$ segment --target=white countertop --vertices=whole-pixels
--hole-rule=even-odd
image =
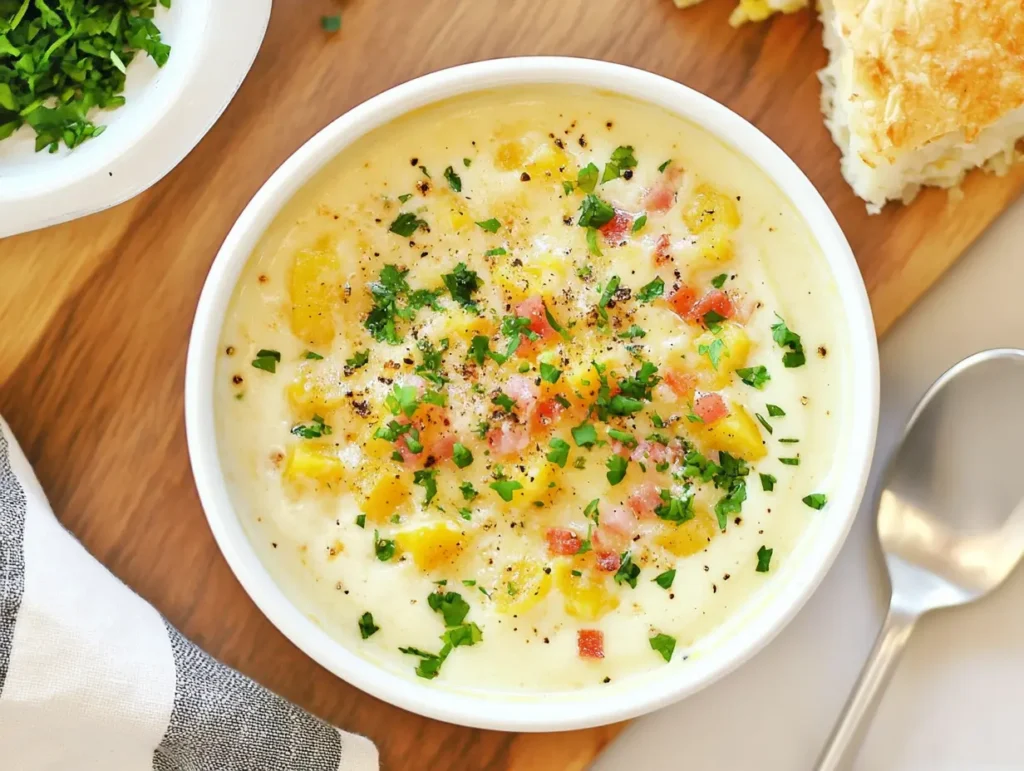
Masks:
[[[707,771],[800,771],[810,769],[842,706],[879,629],[889,594],[875,536],[873,507],[878,474],[890,454],[917,399],[938,375],[961,358],[984,348],[1024,346],[1024,198],[1011,208],[885,339],[881,347],[882,400],[878,450],[866,502],[837,561],[811,600],[779,637],[739,670],[696,696],[635,722],[593,766],[593,771],[629,768]],[[1024,570],[1018,569],[997,593],[974,605],[930,615],[918,625],[885,697],[855,768],[859,771],[983,771],[1024,768]]]

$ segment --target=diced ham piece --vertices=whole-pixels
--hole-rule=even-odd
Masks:
[[[618,571],[621,565],[621,557],[617,552],[609,551],[600,551],[595,554],[597,566],[599,570],[610,572],[614,572]]]
[[[554,399],[546,399],[539,402],[533,416],[533,424],[536,431],[540,431],[549,427],[555,423],[565,409],[563,405]]]
[[[686,284],[683,284],[669,296],[669,303],[674,311],[681,317],[685,319],[691,319],[698,298],[696,290]]]
[[[552,555],[573,555],[579,552],[581,545],[581,540],[577,534],[571,530],[563,528],[549,528],[546,533],[549,553]]]
[[[712,289],[703,296],[693,307],[690,316],[691,320],[701,321],[708,312],[713,311],[724,318],[731,318],[734,314],[734,307],[732,301],[727,293],[719,289]]]
[[[544,302],[540,295],[534,295],[519,303],[516,307],[517,316],[530,319],[530,330],[540,336],[541,341],[554,337],[557,333],[547,320]],[[530,341],[524,337],[520,346]]]
[[[518,454],[530,444],[530,436],[528,430],[521,425],[506,421],[497,427],[492,429],[487,435],[488,442],[493,452],[500,456],[506,456]]]
[[[656,243],[654,253],[654,260],[656,265],[661,266],[669,263],[673,260],[670,250],[671,242],[668,234],[662,234]]]
[[[660,494],[659,488],[651,482],[644,482],[628,498],[627,503],[632,510],[636,513],[638,517],[648,517],[653,515],[656,508],[663,503]]]
[[[603,637],[603,632],[598,630],[582,629],[578,631],[578,652],[580,657],[587,658],[594,658],[599,659],[604,658]]]
[[[418,397],[422,397],[426,393],[427,387],[426,381],[418,375],[412,374],[406,377],[403,384],[408,387],[416,387]]]
[[[525,418],[532,414],[537,402],[539,390],[534,381],[525,375],[513,374],[506,380],[503,392],[516,402],[515,411]]]
[[[636,524],[636,518],[631,510],[621,506],[603,507],[599,515],[599,526],[594,532],[592,540],[596,549],[609,551],[622,551],[628,546],[635,530]]]
[[[631,447],[624,443],[614,439],[611,443],[611,448],[612,452],[624,458],[630,458],[633,451]]]
[[[447,434],[434,441],[431,445],[425,447],[424,455],[434,458],[436,462],[442,462],[450,459],[453,455],[453,449],[456,442],[455,435]]]
[[[643,205],[646,210],[653,213],[663,213],[669,210],[675,201],[676,185],[668,179],[661,179],[655,186],[648,190],[644,198]]]
[[[674,370],[667,370],[663,376],[663,381],[671,390],[674,394],[680,398],[688,400],[692,398],[696,385],[696,376],[690,373],[685,373]]]
[[[614,217],[598,229],[606,241],[612,244],[618,244],[624,240],[632,225],[633,219],[631,215],[624,211],[616,209]]]
[[[702,419],[705,424],[710,425],[725,417],[729,414],[729,410],[722,396],[717,393],[699,393],[696,398],[693,409],[695,414]]]

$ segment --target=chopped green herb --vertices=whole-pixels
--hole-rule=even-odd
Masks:
[[[502,334],[509,339],[505,354],[505,359],[510,358],[518,349],[524,336],[531,341],[539,338],[538,334],[531,329],[532,322],[530,318],[517,316],[506,316],[502,318],[501,329]]]
[[[784,465],[795,466],[800,466],[800,461],[799,457],[787,457],[785,458],[779,458],[780,463]]]
[[[315,352],[307,350],[302,354],[302,358],[309,360],[321,360],[325,357]],[[357,357],[360,354],[356,354]]]
[[[778,441],[780,443],[790,444],[799,443],[800,440],[796,438],[779,438]]]
[[[476,224],[487,232],[495,233],[500,227],[500,222],[495,218],[491,218],[484,221],[477,221]]]
[[[728,357],[728,352],[722,339],[717,338],[709,344],[699,344],[698,349],[698,355],[707,356],[714,370],[717,370],[723,353]]]
[[[573,193],[574,187],[573,182],[566,180],[562,182],[563,191],[565,195],[569,195]]]
[[[358,622],[359,629],[362,639],[367,639],[379,630],[379,627],[374,624],[373,615],[369,612],[365,612],[360,618]]]
[[[596,498],[591,500],[584,509],[584,514],[588,519],[592,519],[595,525],[599,524],[599,515],[600,499]]]
[[[418,676],[425,679],[432,679],[437,676],[443,663],[452,650],[452,645],[445,645],[438,654],[434,654],[412,647],[399,647],[400,652],[410,655],[419,656],[421,660],[415,671]]]
[[[762,544],[757,553],[757,561],[756,572],[765,573],[769,571],[770,564],[773,553],[773,549],[767,548]]]
[[[765,384],[771,379],[769,372],[764,366],[737,368],[736,373],[744,383],[759,390],[763,389]]]
[[[393,415],[403,414],[410,419],[419,406],[418,391],[415,386],[402,386],[395,384],[391,393],[384,400],[385,405]]]
[[[609,437],[631,448],[637,446],[637,441],[634,435],[628,432],[617,429],[611,428],[608,431]]]
[[[463,158],[463,163],[464,167],[468,168],[472,165],[472,161],[471,159],[467,157],[468,158]]]
[[[606,309],[612,298],[620,286],[621,280],[618,275],[613,275],[607,282],[600,295],[598,303],[598,310],[603,319],[607,320],[607,314]]]
[[[648,218],[646,214],[643,214],[634,221],[630,231],[633,233],[637,233],[641,231],[645,226],[647,222]]]
[[[728,278],[728,276],[725,272],[714,277],[711,281],[712,286],[720,290]]]
[[[443,592],[432,592],[427,598],[429,607],[442,615],[446,627],[453,627],[461,625],[470,611],[470,606],[459,593],[451,591]]]
[[[577,224],[582,227],[591,228],[599,228],[612,220],[615,215],[613,207],[594,194],[590,193],[585,198],[580,207],[580,215]]]
[[[478,274],[474,271],[467,269],[465,263],[460,262],[455,267],[452,273],[442,274],[442,280],[454,300],[464,307],[471,308],[476,308],[472,295],[482,286]]]
[[[777,314],[778,322],[771,326],[774,341],[781,347],[790,349],[783,357],[783,365],[788,368],[796,368],[805,364],[806,360],[800,336],[789,329],[782,317]]]
[[[420,165],[419,167],[418,165],[419,170],[429,179],[432,178],[429,172],[425,166],[424,165]]]
[[[418,229],[427,227],[427,223],[423,220],[417,217],[416,214],[410,212],[400,213],[390,226],[388,230],[403,237],[410,237]]]
[[[476,623],[471,622],[447,629],[441,638],[444,643],[452,647],[471,646],[483,640],[482,630],[478,627]]]
[[[773,491],[777,481],[776,477],[770,474],[761,473],[759,475],[763,491],[769,492]]]
[[[359,514],[355,519],[355,524],[359,527],[365,529],[366,518],[365,514]]]
[[[565,440],[558,438],[552,438],[548,445],[552,450],[546,454],[546,459],[562,468],[566,465],[570,449],[570,445]]]
[[[598,237],[598,232],[595,228],[591,227],[586,230],[586,239],[589,253],[594,256],[602,256],[603,254],[600,248]]]
[[[471,501],[476,498],[479,494],[474,487],[472,483],[468,481],[461,482],[459,489],[465,501]]]
[[[338,13],[334,15],[326,15],[322,16],[320,21],[322,29],[327,32],[333,33],[339,31],[341,27],[341,17]]]
[[[437,485],[436,481],[437,473],[437,469],[421,469],[414,472],[414,484],[423,487],[425,491],[424,506],[429,505],[437,493]]]
[[[292,427],[291,433],[305,439],[314,439],[329,435],[333,433],[332,427],[324,422],[324,418],[318,414],[314,414],[310,423],[299,423]]]
[[[448,166],[444,171],[444,176],[453,192],[461,192],[462,188],[462,182],[460,177],[454,170],[452,166]]]
[[[618,338],[623,339],[633,339],[646,337],[646,330],[635,324],[630,326],[627,330],[617,335]]]
[[[659,494],[663,502],[655,508],[655,513],[660,519],[681,524],[691,520],[695,517],[694,502],[694,492],[688,485],[680,496],[673,496],[670,489],[662,489]]]
[[[453,461],[458,468],[464,468],[470,465],[473,461],[473,455],[471,451],[461,443],[455,443],[453,447]]]
[[[652,580],[665,590],[670,589],[674,581],[676,574],[676,569],[672,568],[660,574]]]
[[[659,277],[656,278],[639,289],[636,294],[637,300],[643,303],[648,303],[652,302],[656,299],[663,296],[665,286],[664,281]]]
[[[742,480],[738,480],[731,485],[728,493],[716,503],[715,508],[716,517],[721,531],[726,531],[727,521],[729,516],[741,513],[743,503],[746,499],[746,483]]]
[[[374,530],[374,540],[373,544],[375,553],[378,560],[385,562],[391,560],[394,555],[396,546],[394,540],[384,539],[379,538],[379,530]]]
[[[627,551],[622,554],[620,566],[614,577],[614,581],[620,585],[624,583],[635,589],[637,584],[637,580],[641,572],[641,568],[632,562],[631,553]]]
[[[779,407],[773,404],[766,404],[767,410],[770,417],[781,417],[787,414]]]
[[[502,247],[495,247],[497,248],[490,249],[484,252],[484,256],[499,256],[507,254],[507,250]]]
[[[407,193],[406,194],[402,194],[398,196],[398,200],[403,204],[412,198],[414,195]]]
[[[599,173],[598,167],[591,162],[586,166],[579,170],[577,181],[577,187],[587,193],[593,193],[597,185]]]
[[[773,434],[773,428],[767,421],[760,413],[755,413],[755,416],[758,421],[765,429],[769,434]]]
[[[597,433],[595,427],[590,422],[585,422],[571,429],[571,433],[577,446],[584,447],[591,447],[597,442]]]
[[[562,373],[563,372],[547,362],[541,362],[539,368],[541,379],[544,381],[552,384],[557,383]]]
[[[512,413],[516,405],[516,401],[502,392],[498,392],[492,399],[492,403],[502,408],[506,413]]]
[[[345,360],[345,367],[347,371],[354,371],[366,365],[369,360],[369,350],[355,352],[352,357]],[[323,357],[317,356],[318,359]],[[306,358],[310,358],[308,354]]]
[[[521,483],[515,480],[503,479],[499,479],[489,484],[489,487],[497,493],[501,499],[507,502],[512,501],[514,492],[523,488]]]
[[[658,166],[658,171],[663,173],[666,169],[671,163],[671,159],[664,161],[663,163]]]
[[[622,481],[626,473],[629,461],[629,459],[613,453],[607,460],[606,463],[607,470],[606,477],[611,485],[616,485]]]
[[[281,360],[281,353],[275,350],[261,349],[257,352],[256,358],[252,362],[253,367],[272,373],[276,373],[276,366]]]
[[[676,639],[666,634],[660,633],[648,639],[651,647],[651,648],[662,656],[666,662],[670,662],[676,646]]]
[[[633,146],[619,146],[612,152],[611,159],[606,165],[601,180],[602,184],[619,177],[622,171],[636,166],[637,161],[633,155]]]
[[[801,501],[811,508],[817,510],[823,509],[827,502],[827,496],[824,494],[817,493],[806,496]]]

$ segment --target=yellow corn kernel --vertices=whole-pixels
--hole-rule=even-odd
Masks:
[[[682,218],[692,233],[699,234],[715,227],[724,228],[724,234],[734,230],[740,225],[740,218],[735,199],[709,185],[702,183],[696,189],[693,197],[682,210]]]
[[[679,525],[666,525],[663,531],[657,534],[654,539],[655,543],[676,557],[688,557],[705,549],[719,531],[715,517],[709,511],[698,506],[694,518]]]
[[[395,472],[385,472],[377,480],[364,501],[360,504],[360,508],[372,522],[384,523],[395,513],[409,502],[413,493],[411,485],[407,475]]]
[[[518,140],[502,142],[498,147],[495,154],[495,165],[499,170],[506,171],[512,171],[521,168],[524,162],[525,151],[522,142]]]
[[[571,616],[587,621],[596,621],[619,606],[619,597],[612,587],[607,577],[589,570],[581,571],[580,577],[572,574],[573,562],[569,560],[559,560],[554,568],[555,584],[563,596],[565,612]]]
[[[341,480],[344,470],[342,462],[325,447],[301,442],[290,449],[284,471],[286,478],[294,482],[309,480],[329,485],[336,484]]]
[[[748,461],[755,461],[767,455],[758,426],[743,406],[735,403],[729,403],[730,414],[704,429],[699,435],[703,444],[708,448],[725,452]]]
[[[335,335],[334,306],[339,291],[338,284],[339,261],[335,253],[326,249],[301,249],[295,255],[291,274],[290,293],[292,304],[291,326],[295,335],[305,342],[314,345],[324,345],[330,343]]]
[[[491,598],[498,610],[503,613],[520,615],[528,611],[539,603],[550,591],[552,581],[550,574],[544,572],[544,565],[534,560],[521,558],[505,566],[497,583],[491,593]]]
[[[455,561],[468,545],[470,535],[448,520],[440,520],[401,530],[395,534],[395,541],[402,552],[410,554],[418,567],[426,573]]]
[[[314,414],[325,415],[341,406],[345,398],[336,373],[332,373],[319,367],[308,366],[303,368],[293,382],[286,387],[287,396],[293,408],[300,417],[307,419]]]
[[[719,390],[729,383],[732,371],[746,366],[751,346],[750,338],[743,327],[733,322],[723,322],[717,335],[709,330],[696,337],[693,342],[693,355],[688,359],[693,362],[701,378],[701,385],[708,390]],[[701,346],[711,347],[717,338],[723,342],[716,369],[712,364],[709,355],[699,353]]]

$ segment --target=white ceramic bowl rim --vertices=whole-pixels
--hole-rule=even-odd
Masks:
[[[186,378],[186,423],[190,458],[198,490],[213,534],[230,567],[257,606],[290,640],[321,665],[353,685],[392,704],[432,718],[480,728],[522,731],[558,731],[605,724],[638,716],[690,695],[736,668],[771,640],[795,615],[824,577],[845,539],[863,495],[875,443],[879,385],[877,343],[864,284],[848,244],[829,209],[804,174],[770,139],[733,112],[694,90],[654,74],[611,63],[559,57],[538,57],[484,61],[435,72],[389,90],[350,110],[311,138],[271,176],[238,218],[215,259],[200,298],[189,347]],[[793,202],[821,247],[835,280],[849,330],[852,431],[848,432],[847,463],[831,492],[827,518],[816,548],[743,629],[705,655],[611,684],[567,693],[529,695],[459,690],[393,673],[360,657],[329,636],[289,601],[258,559],[236,513],[223,478],[214,428],[214,371],[221,330],[234,287],[256,243],[283,205],[327,162],[358,137],[414,109],[467,92],[524,84],[573,84],[617,92],[662,107],[705,128],[760,167]]]

